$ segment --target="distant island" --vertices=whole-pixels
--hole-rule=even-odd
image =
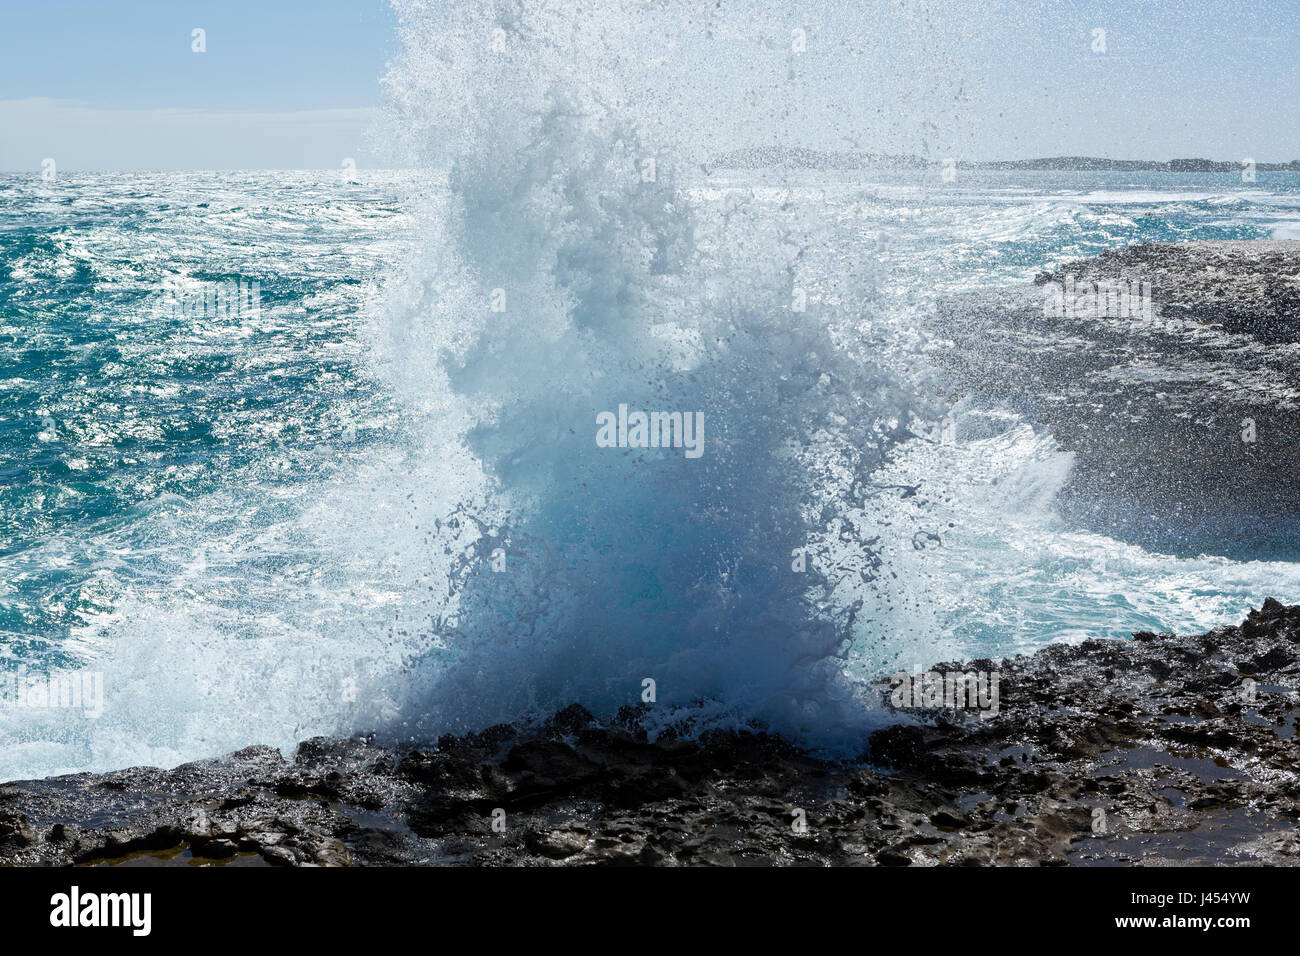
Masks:
[[[766,146],[735,150],[716,157],[709,167],[721,169],[745,169],[775,167],[816,169],[924,169],[936,164],[915,156],[859,152],[828,152],[799,147],[785,147]]]
[[[861,151],[831,152],[799,147],[764,146],[734,150],[717,156],[708,166],[713,169],[795,168],[810,169],[923,169],[943,166],[945,160],[930,160],[912,155],[865,152]],[[1140,172],[1241,172],[1243,161],[1221,161],[1199,158],[1183,158],[1164,161],[1136,160],[1119,160],[1095,157],[1066,156],[1034,159],[975,162],[956,160],[956,167],[966,169],[1013,170]],[[1282,163],[1254,163],[1255,171],[1300,171],[1300,159]]]
[[[1118,160],[1093,157],[1053,157],[1027,160],[995,161],[976,163],[957,163],[961,167],[971,168],[1021,170],[1133,171],[1180,172],[1241,172],[1245,161],[1218,161],[1200,158],[1173,159],[1168,161]],[[1300,159],[1284,163],[1253,163],[1256,171],[1300,171]]]

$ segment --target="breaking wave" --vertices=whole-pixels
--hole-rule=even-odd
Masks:
[[[863,322],[873,283],[871,260],[835,276],[813,269],[819,227],[812,217],[771,220],[772,199],[738,192],[722,217],[697,215],[689,143],[667,139],[666,99],[634,92],[652,88],[646,3],[586,4],[543,2],[404,7],[404,56],[387,81],[408,146],[432,172],[420,254],[407,280],[393,289],[375,338],[386,374],[410,407],[412,448],[429,449],[428,434],[442,434],[453,447],[439,488],[456,490],[457,559],[450,569],[448,612],[438,620],[449,650],[417,682],[400,709],[415,728],[462,729],[549,711],[575,700],[604,713],[641,700],[650,680],[661,712],[705,703],[718,716],[759,719],[799,740],[854,733],[864,714],[842,665],[863,636],[857,620],[880,569],[861,505],[876,493],[869,480],[903,427],[928,405],[876,359]],[[681,414],[703,426],[701,453],[596,442],[599,415],[622,408],[625,414]],[[656,29],[681,36],[712,26],[685,17]]]

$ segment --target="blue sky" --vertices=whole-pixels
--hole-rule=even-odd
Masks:
[[[380,97],[378,82],[395,47],[395,20],[385,0],[114,0],[11,0],[0,15],[0,169],[38,169],[43,156],[56,157],[61,169],[261,168],[331,168],[349,156],[362,163],[375,158],[366,143]],[[206,31],[206,53],[192,52],[192,29]]]
[[[704,96],[683,109],[716,111],[719,147],[778,141],[821,147],[892,150],[979,159],[1075,154],[1154,159],[1191,156],[1285,162],[1300,155],[1300,0],[769,0],[753,0],[772,13],[773,41],[738,56],[720,55],[699,39],[682,44],[684,59],[668,68],[693,71]],[[8,0],[0,17],[0,169],[36,170],[48,155],[63,169],[336,168],[347,157],[362,167],[389,164],[381,138],[373,135],[382,101],[379,79],[397,50],[395,17],[384,0],[113,0]],[[781,50],[785,23],[807,27],[808,49],[793,65]],[[191,30],[205,29],[207,52],[191,52]],[[1105,30],[1105,52],[1093,50],[1097,29]]]

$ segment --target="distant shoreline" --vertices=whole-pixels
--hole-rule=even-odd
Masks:
[[[949,161],[958,169],[1053,171],[1144,172],[1241,172],[1248,167],[1257,172],[1300,171],[1300,160],[1278,163],[1254,162],[1251,167],[1245,165],[1248,160],[1223,161],[1200,158],[1181,158],[1162,161],[1148,160],[1120,160],[1094,157],[1072,156],[975,162],[953,158],[932,160],[912,155],[862,152],[827,152],[798,147],[759,147],[730,151],[717,157],[708,165],[714,169],[747,169],[777,167],[817,169],[927,169],[941,167]]]
[[[892,171],[941,169],[951,159],[955,168],[963,170],[1131,172],[1207,172],[1240,173],[1244,169],[1242,161],[1219,161],[1200,158],[1176,159],[1164,161],[1111,159],[1096,157],[1052,157],[1018,160],[972,161],[953,158],[927,159],[911,155],[858,152],[825,152],[803,148],[762,147],[730,151],[716,156],[703,164],[705,171],[740,169],[783,168],[837,170],[867,169]],[[119,175],[315,173],[339,174],[333,167],[263,168],[88,169],[72,166],[60,169],[60,175]],[[1300,159],[1277,163],[1255,162],[1253,169],[1258,172],[1300,172]],[[398,173],[419,174],[426,171],[413,166],[376,166],[363,168],[362,173]],[[37,167],[17,169],[0,169],[0,177],[40,178],[41,172]]]

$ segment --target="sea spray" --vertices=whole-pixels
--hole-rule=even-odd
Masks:
[[[761,223],[753,211],[737,204],[723,229],[699,223],[672,142],[641,139],[670,103],[633,101],[632,52],[618,42],[654,32],[653,12],[641,3],[587,4],[532,0],[491,6],[453,2],[436,14],[417,4],[402,5],[404,52],[387,81],[398,120],[448,194],[433,201],[415,294],[399,286],[378,339],[390,379],[420,407],[464,423],[463,442],[485,477],[482,500],[466,510],[484,516],[484,542],[508,554],[505,573],[492,573],[487,549],[466,555],[449,590],[457,612],[445,635],[451,653],[430,664],[402,705],[402,726],[413,732],[459,730],[547,712],[574,701],[606,714],[638,699],[643,679],[654,679],[662,711],[702,702],[733,719],[759,719],[795,737],[851,734],[864,712],[840,665],[855,640],[856,607],[829,600],[842,577],[873,581],[878,562],[863,540],[836,549],[833,573],[819,559],[851,530],[847,514],[888,444],[888,432],[910,413],[912,399],[851,346],[858,300],[838,303],[800,284],[807,237]],[[664,457],[630,442],[616,454],[592,440],[591,422],[617,408],[694,410],[709,422],[708,455]],[[795,573],[789,556],[802,548],[818,557]],[[685,127],[708,118],[677,116]]]
[[[644,701],[655,715],[762,716],[807,742],[861,749],[854,684],[947,661],[1005,657],[1055,641],[1232,624],[1265,593],[1296,593],[1297,565],[1283,561],[1176,558],[1070,528],[1053,511],[1071,461],[1021,410],[947,409],[926,379],[926,319],[936,297],[1027,279],[1050,263],[1147,241],[1241,238],[1299,216],[1293,198],[1197,200],[1222,190],[1218,179],[1173,188],[1162,173],[1101,194],[1095,174],[980,175],[962,165],[951,183],[928,171],[723,169],[710,162],[721,152],[767,142],[834,148],[847,132],[865,149],[957,156],[940,134],[969,75],[947,50],[964,37],[981,55],[987,4],[808,3],[800,7],[754,3],[488,7],[402,6],[405,52],[386,81],[395,117],[419,171],[60,175],[57,191],[29,175],[4,177],[0,216],[11,228],[0,290],[22,312],[5,348],[11,371],[0,605],[7,670],[103,673],[104,713],[88,720],[82,708],[0,707],[0,779],[183,762],[265,742],[287,750],[312,735],[457,730],[581,701],[600,711]],[[618,407],[705,414],[704,455],[597,445],[594,416]],[[167,293],[241,279],[261,285],[260,310],[170,309]],[[860,21],[841,36],[828,35],[827,13]],[[488,46],[435,47],[481,31]],[[807,36],[801,53],[790,48],[793,19]],[[1227,200],[1250,219],[1222,220]]]

